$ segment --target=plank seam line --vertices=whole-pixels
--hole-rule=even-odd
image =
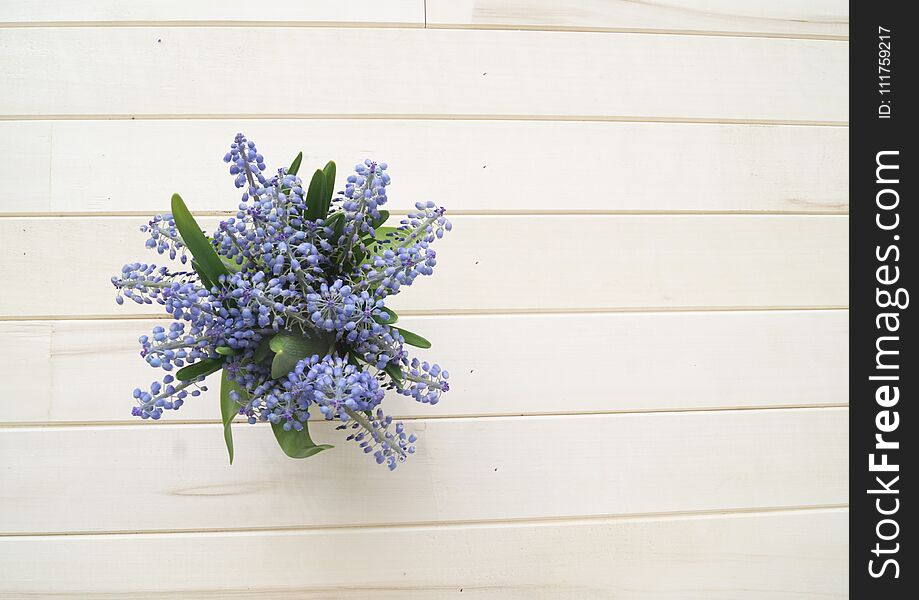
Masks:
[[[532,420],[582,419],[589,416],[603,417],[657,415],[676,415],[747,412],[768,412],[783,411],[788,413],[811,412],[829,410],[849,410],[849,403],[822,403],[824,404],[724,407],[672,408],[637,410],[563,412],[503,413],[460,415],[393,416],[405,421],[449,421],[458,422],[469,421]],[[186,429],[215,427],[222,424],[216,420],[193,420],[181,421],[160,421],[155,424],[142,421],[52,422],[45,423],[31,422],[0,422],[0,431],[9,430],[41,432],[45,430],[119,429],[138,427],[154,427]],[[263,422],[246,427],[267,427]],[[244,422],[235,421],[238,426]]]
[[[428,23],[425,5],[423,22],[293,21],[186,20],[109,21],[103,20],[69,21],[0,21],[0,29],[104,28],[280,28],[292,28],[307,29],[316,28],[363,29],[420,29],[466,31],[497,31],[655,35],[805,40],[849,42],[850,35],[840,34],[762,32],[750,30],[719,30],[625,27],[601,27],[566,25],[519,24]],[[821,25],[848,25],[848,22],[831,22],[821,21],[815,23]]]
[[[475,309],[475,312],[462,312],[428,311],[420,309],[399,311],[401,315],[406,316],[433,318],[469,318],[499,316],[518,316],[523,317],[540,315],[559,316],[598,315],[597,316],[639,313],[652,315],[657,313],[666,314],[726,313],[795,312],[805,313],[824,312],[848,312],[848,306],[834,306],[816,307],[726,307],[674,309],[648,307],[631,310],[623,309],[549,309],[528,311],[512,309],[507,310],[497,309]],[[17,316],[5,318],[0,317],[0,326],[5,322],[15,323],[32,322],[39,324],[51,321],[127,321],[173,319],[170,315],[162,313],[118,315],[114,314],[98,315],[71,315],[52,318]]]
[[[455,23],[427,23],[425,28],[435,30],[499,31],[598,33],[656,35],[718,37],[833,41],[847,42],[851,39],[849,35],[833,34],[763,32],[740,30],[718,30],[618,27],[601,27],[566,25],[526,24],[477,24]],[[849,25],[848,21],[844,22],[835,22],[819,21],[814,23],[822,25]]]
[[[192,28],[210,29],[215,28],[238,29],[268,28],[289,29],[299,28],[306,29],[325,29],[329,28],[348,29],[424,29],[424,22],[324,21],[274,21],[268,20],[256,21],[224,20],[135,20],[115,21],[97,20],[75,21],[49,21],[0,21],[0,29],[55,29],[78,28],[95,29],[173,28],[177,29]]]
[[[479,216],[483,217],[498,216],[531,217],[558,216],[648,216],[655,217],[678,216],[848,216],[850,211],[843,209],[805,210],[626,210],[567,210],[557,209],[535,210],[448,210],[450,216]],[[146,218],[158,211],[154,210],[147,211],[114,211],[96,212],[86,211],[62,212],[44,211],[22,212],[0,212],[0,219],[28,218],[33,219],[62,218],[89,218],[112,217],[120,218],[135,217]],[[227,217],[235,215],[235,211],[215,211],[194,211],[194,216],[205,217]],[[404,216],[408,210],[392,210],[393,216]]]
[[[400,316],[450,317],[497,316],[570,315],[602,315],[646,313],[644,314],[700,313],[818,312],[841,311],[849,311],[848,305],[813,305],[811,306],[731,306],[709,307],[619,307],[542,309],[538,308],[496,309],[411,310],[399,310]],[[30,321],[93,321],[150,320],[171,319],[169,315],[157,313],[143,314],[112,314],[61,315],[0,315],[0,324],[7,322],[14,323]]]
[[[775,216],[783,220],[798,217],[806,218],[810,215],[789,211],[777,211],[773,213],[763,211],[755,212],[720,211],[676,211],[671,213],[658,211],[570,211],[561,209],[543,212],[508,210],[482,211],[468,210],[447,211],[449,215],[473,218],[499,218],[507,220],[517,219],[521,217],[538,219],[546,217],[576,219],[593,216],[607,217],[634,216],[696,216],[700,213],[704,216],[751,217],[762,216],[766,217]],[[99,212],[76,213],[75,218],[96,218],[100,220],[119,220],[142,218],[150,216],[150,211],[131,211],[140,213],[139,215]],[[233,216],[235,211],[218,210],[220,211],[194,211],[194,216],[207,217]],[[820,215],[838,219],[850,217],[848,212],[835,212],[827,214],[821,212]],[[43,220],[48,213],[39,212],[21,217],[30,220]],[[406,214],[410,211],[403,209],[394,211],[395,216]],[[62,213],[58,218],[71,216]]]
[[[171,114],[14,114],[0,115],[0,121],[61,121],[84,120],[289,120],[407,120],[430,121],[434,120],[451,121],[517,121],[592,122],[659,123],[696,124],[755,125],[834,127],[849,127],[849,121],[823,120],[735,119],[631,116],[579,115],[545,115],[429,114],[366,114],[362,113],[342,114],[277,113],[265,114],[211,114],[177,113]]]
[[[439,529],[467,529],[503,527],[531,527],[550,526],[560,524],[573,526],[625,522],[691,520],[709,519],[713,517],[732,518],[747,516],[828,512],[846,512],[849,507],[849,503],[829,503],[823,504],[770,507],[735,508],[717,508],[686,511],[655,512],[624,514],[608,514],[485,520],[427,521],[387,524],[382,523],[351,525],[284,526],[253,528],[171,529],[147,530],[71,531],[33,533],[0,532],[0,541],[15,541],[25,538],[34,539],[43,538],[126,536],[195,535],[317,532],[350,531],[354,530],[391,532],[396,530]]]

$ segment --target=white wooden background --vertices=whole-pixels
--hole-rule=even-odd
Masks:
[[[779,599],[847,596],[847,402],[848,14],[844,0],[674,0],[662,4],[613,0],[163,1],[0,0],[0,432],[0,598],[252,598]],[[132,421],[130,390],[155,376],[136,356],[136,337],[159,318],[155,311],[116,307],[108,279],[124,262],[145,256],[137,226],[178,191],[211,224],[237,199],[220,157],[236,131],[246,132],[275,166],[304,149],[309,166],[333,158],[345,167],[368,155],[391,163],[395,209],[432,197],[451,209],[456,227],[439,247],[440,272],[398,298],[408,325],[436,342],[429,354],[451,368],[454,388],[435,409],[392,398],[390,406],[420,432],[419,455],[390,475],[347,445],[304,462],[284,458],[266,427],[236,427],[237,464],[228,467],[213,393],[154,424]],[[313,437],[334,443],[335,433],[319,425]]]

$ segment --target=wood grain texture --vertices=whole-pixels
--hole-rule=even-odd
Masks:
[[[551,523],[233,533],[0,538],[0,597],[97,600],[258,598],[266,600],[323,599],[431,599],[572,600],[589,599],[642,600],[802,600],[814,598],[847,599],[848,513],[843,509],[736,515],[583,521]],[[355,555],[366,558],[355,568]],[[246,568],[227,568],[243,562]]]
[[[626,0],[426,0],[427,23],[429,27],[462,27],[554,29],[600,31],[611,30],[615,31],[630,30],[688,32],[720,34],[820,37],[848,37],[849,4],[841,0],[740,0],[671,0],[667,2],[637,2]]]
[[[316,423],[310,430],[315,441],[338,446],[303,462],[282,456],[268,426],[235,426],[236,461],[229,466],[220,424],[119,427],[12,428],[0,431],[0,456],[4,456],[3,494],[0,498],[0,533],[197,530],[475,521],[843,504],[848,498],[847,408],[642,414],[414,420],[406,426],[420,437],[416,454],[393,473],[375,463],[330,423]]]
[[[456,216],[453,231],[439,242],[436,282],[424,277],[392,300],[394,309],[441,313],[460,311],[606,310],[630,308],[807,307],[845,306],[848,301],[847,216],[631,216]],[[0,317],[161,314],[160,306],[116,307],[110,280],[124,262],[140,259],[161,263],[158,255],[143,248],[144,235],[137,229],[144,219],[123,217],[59,218],[0,218],[0,253],[11,258],[0,263],[0,279],[7,285],[0,299]],[[216,228],[216,218],[201,219],[204,228]],[[67,257],[79,256],[78,269]],[[47,290],[68,291],[51,295]]]
[[[294,55],[299,63],[285,85],[261,86],[257,100],[239,99],[247,74],[240,62],[238,28],[24,28],[0,29],[0,88],[18,90],[0,97],[0,115],[25,117],[99,115],[122,117],[211,115],[234,116],[386,115],[391,116],[524,116],[544,118],[816,122],[844,123],[848,119],[848,48],[846,42],[832,41],[665,35],[426,30],[256,28],[247,32],[247,43],[258,48],[259,65],[287,64]],[[372,55],[375,67],[361,69]]]
[[[847,317],[848,287],[848,13],[841,0],[668,0],[664,3],[611,0],[412,0],[335,2],[162,0],[157,3],[0,1],[0,90],[0,140],[16,150],[0,171],[0,318],[0,599],[293,598],[764,600],[847,597],[848,496]],[[436,342],[424,355],[450,367],[452,390],[434,410],[397,396],[386,403],[420,438],[414,459],[388,474],[326,423],[313,424],[314,438],[340,447],[303,462],[282,456],[267,426],[236,425],[236,465],[228,466],[213,390],[155,425],[130,420],[130,390],[155,376],[136,355],[136,337],[153,325],[156,308],[116,307],[108,280],[126,260],[153,259],[135,228],[179,190],[210,229],[238,197],[219,158],[238,129],[255,139],[273,167],[304,149],[308,167],[333,157],[343,171],[366,155],[391,163],[394,211],[431,197],[456,212],[454,231],[439,246],[437,281],[421,280],[393,303],[408,326]]]
[[[117,0],[95,0],[90,3],[76,3],[65,0],[19,0],[15,2],[4,0],[0,5],[0,26],[53,24],[58,25],[85,25],[141,23],[190,24],[201,26],[216,22],[253,26],[265,23],[293,25],[407,25],[424,26],[424,0],[387,0],[383,6],[372,0],[350,0],[346,3],[335,0],[311,0],[304,2],[293,0],[268,0],[257,5],[241,0],[227,0],[217,3],[204,0],[159,0],[155,2],[125,2]]]
[[[298,151],[304,151],[304,171],[334,158],[342,172],[367,157],[388,162],[393,181],[389,205],[394,209],[410,210],[416,201],[434,196],[452,211],[481,212],[635,211],[650,212],[723,211],[846,212],[848,208],[848,127],[827,127],[656,123],[380,120],[159,120],[151,121],[0,121],[0,138],[20,151],[19,161],[0,161],[0,181],[15,181],[26,173],[38,174],[30,185],[0,192],[0,214],[160,212],[173,192],[179,191],[203,212],[232,209],[238,196],[221,157],[238,128],[255,140],[272,166],[286,166]],[[164,152],[155,161],[166,176],[146,178],[142,186],[137,186],[137,167],[152,148],[181,148],[182,152]]]
[[[412,317],[404,318],[405,326],[435,341],[433,350],[415,352],[451,370],[451,391],[435,409],[394,394],[385,400],[389,411],[397,416],[418,417],[673,410],[842,404],[847,403],[848,311],[781,311],[773,312],[650,313]],[[138,422],[129,414],[132,388],[145,385],[157,375],[138,355],[137,336],[150,330],[157,321],[66,321],[0,322],[0,379],[6,383],[0,400],[0,423]],[[165,419],[218,421],[216,386]],[[572,377],[569,369],[557,368],[576,355],[579,373],[608,373],[599,394],[593,377]],[[557,395],[564,388],[565,400]]]

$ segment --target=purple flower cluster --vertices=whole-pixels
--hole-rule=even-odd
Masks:
[[[172,214],[157,215],[141,228],[148,236],[145,246],[182,263],[181,269],[142,263],[127,264],[113,280],[119,305],[128,299],[140,304],[160,303],[174,320],[141,337],[141,355],[150,366],[172,372],[146,390],[135,389],[133,415],[158,420],[164,410],[180,408],[189,395],[197,396],[204,377],[220,369],[239,387],[231,396],[250,423],[267,422],[286,431],[302,431],[312,417],[338,421],[362,450],[392,469],[414,451],[415,437],[380,409],[386,388],[432,405],[449,389],[447,370],[409,357],[402,331],[392,325],[396,315],[386,307],[386,300],[419,277],[432,274],[437,260],[431,244],[452,228],[442,209],[431,202],[419,203],[396,228],[383,228],[389,181],[386,164],[365,160],[347,177],[344,190],[334,194],[327,188],[325,206],[313,187],[283,168],[269,178],[264,160],[254,142],[239,133],[224,157],[237,188],[245,188],[235,215],[220,222],[208,241],[224,267],[219,276],[206,277],[180,234]],[[334,182],[333,164],[328,185]]]

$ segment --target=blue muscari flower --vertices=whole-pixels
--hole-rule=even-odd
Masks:
[[[443,236],[444,231],[452,231],[452,225],[444,216],[446,210],[442,207],[437,207],[433,201],[415,203],[415,210],[408,213],[407,218],[402,220],[400,230],[396,235],[399,239],[413,242],[417,240],[423,240],[429,243]]]
[[[114,275],[111,280],[113,285],[118,291],[118,297],[126,297],[140,304],[151,304],[155,301],[160,304],[167,305],[167,301],[180,295],[191,297],[204,290],[196,282],[197,275],[189,272],[170,272],[167,267],[158,267],[154,264],[138,263],[125,264],[119,277]]]
[[[422,275],[431,275],[437,259],[430,245],[452,227],[434,202],[419,203],[386,240],[371,246],[366,241],[376,234],[372,225],[387,201],[388,165],[367,160],[355,167],[326,220],[305,220],[307,205],[302,180],[282,169],[269,178],[255,143],[239,133],[225,157],[238,188],[245,188],[236,214],[222,221],[212,236],[215,250],[233,267],[230,275],[220,277],[209,290],[196,274],[139,262],[126,265],[113,280],[119,305],[127,298],[139,304],[159,303],[175,321],[140,337],[141,354],[152,367],[169,371],[218,355],[215,348],[226,345],[235,352],[224,359],[224,370],[246,393],[235,397],[240,411],[251,423],[269,422],[300,431],[314,408],[327,419],[339,419],[362,449],[391,469],[413,452],[415,438],[380,410],[386,367],[399,367],[405,384],[399,392],[433,405],[448,388],[448,374],[437,366],[409,358],[399,331],[385,324],[385,299]],[[335,333],[335,352],[302,360],[288,376],[272,379],[270,358],[253,360],[266,338],[281,330]],[[148,390],[135,390],[134,415],[158,420],[164,410],[177,409],[189,395],[198,395],[200,381],[176,382],[168,372],[161,382],[154,382]],[[140,229],[149,234],[146,245],[161,254],[186,262],[186,250],[171,214],[157,215]]]
[[[350,320],[356,309],[354,296],[350,286],[346,284],[340,279],[336,279],[330,287],[324,282],[320,284],[318,292],[311,292],[306,295],[307,305],[307,310],[313,325],[318,329],[330,332],[344,329],[346,323]]]
[[[383,309],[385,305],[383,299],[373,297],[366,290],[356,294],[352,294],[351,299],[354,307],[343,326],[343,339],[351,344],[365,342],[372,336],[384,333],[389,328],[379,322],[380,319],[384,320],[388,318]]]
[[[375,287],[377,294],[384,296],[397,294],[402,286],[411,285],[419,275],[431,275],[436,264],[436,252],[429,246],[436,238],[441,237],[444,231],[452,230],[452,225],[444,216],[445,210],[431,202],[416,204],[416,211],[410,212],[395,232],[389,235],[388,242],[383,245],[383,250],[371,258],[371,267],[366,273],[361,285],[365,287]]]
[[[230,147],[230,151],[225,154],[223,162],[230,163],[229,172],[235,176],[235,184],[237,188],[243,188],[248,182],[249,188],[248,194],[255,194],[260,184],[264,185],[267,181],[262,173],[266,168],[262,155],[258,153],[255,143],[247,139],[243,134],[239,132]],[[247,193],[242,198],[246,199]]]
[[[355,252],[365,253],[367,249],[362,236],[375,236],[374,220],[380,218],[379,210],[388,200],[385,189],[391,182],[390,176],[384,171],[388,168],[386,163],[376,163],[367,158],[364,163],[355,165],[355,173],[348,176],[343,196],[341,208],[344,214],[344,223],[338,243],[340,247],[339,252],[342,260],[353,260]]]
[[[387,163],[377,163],[366,158],[364,163],[355,165],[355,173],[347,176],[344,194],[343,209],[348,213],[366,212],[373,218],[379,218],[379,208],[388,201],[385,189],[391,182],[390,176],[385,172],[388,167]]]
[[[355,344],[354,349],[355,354],[378,369],[382,370],[391,362],[401,360],[405,355],[403,338],[396,329],[384,325],[377,331],[368,335],[366,339]]]
[[[324,418],[348,421],[356,411],[370,411],[382,401],[384,393],[377,380],[369,371],[360,369],[339,356],[327,355],[320,361],[317,355],[300,361],[288,376],[288,382],[292,389],[301,389],[312,403],[317,405]]]
[[[176,383],[172,375],[166,375],[162,382],[154,381],[147,392],[137,387],[133,393],[137,405],[132,408],[132,415],[147,419],[159,420],[164,410],[177,410],[181,407],[188,396],[198,396],[203,391],[207,390],[206,386],[200,385],[204,378],[183,382]]]
[[[309,398],[303,394],[303,390],[292,387],[286,380],[270,378],[270,362],[263,364],[251,362],[253,352],[251,348],[245,354],[233,357],[224,364],[224,370],[239,386],[247,391],[248,398],[245,402],[238,392],[232,392],[231,396],[239,406],[239,413],[248,417],[249,423],[268,422],[275,424],[282,424],[285,430],[301,430],[308,419]]]
[[[173,261],[178,257],[183,264],[187,263],[186,247],[179,234],[171,212],[154,216],[147,224],[141,226],[139,230],[150,234],[145,244],[147,248],[155,249],[159,255],[168,254]]]
[[[428,404],[436,404],[439,400],[442,393],[449,391],[449,372],[442,370],[440,366],[416,359],[412,359],[407,369],[403,369],[403,377],[410,385],[399,390],[401,394],[412,397],[417,401]]]
[[[341,425],[337,429],[350,429],[354,432],[348,435],[347,439],[358,443],[364,453],[372,454],[378,464],[386,464],[389,470],[394,470],[399,462],[403,462],[407,456],[415,452],[414,443],[418,440],[415,435],[406,433],[402,422],[394,422],[391,416],[386,415],[378,407],[372,417],[359,413],[355,413],[351,423]]]
[[[150,366],[170,371],[175,367],[181,367],[212,356],[213,348],[207,335],[198,326],[193,326],[186,333],[186,324],[179,322],[172,322],[167,329],[158,325],[153,328],[151,335],[144,335],[139,338],[142,347],[141,354]]]

